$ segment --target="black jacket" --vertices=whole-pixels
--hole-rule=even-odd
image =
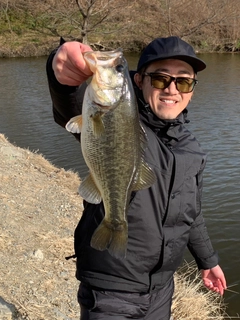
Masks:
[[[202,175],[206,160],[205,155],[195,138],[185,127],[187,110],[183,112],[175,121],[161,121],[152,113],[148,107],[144,106],[139,102],[140,117],[148,137],[148,145],[145,156],[146,161],[154,171],[157,177],[157,182],[150,188],[133,193],[128,214],[128,239],[127,258],[123,260],[114,259],[106,250],[102,252],[91,248],[90,243],[91,237],[94,231],[104,217],[104,209],[102,204],[96,205],[84,202],[84,209],[82,217],[75,231],[75,251],[77,258],[77,270],[76,275],[79,280],[94,287],[112,290],[120,290],[134,292],[146,292],[163,287],[172,277],[182,260],[185,249],[188,247],[196,261],[199,269],[207,269],[212,268],[218,264],[218,259],[210,241],[201,211]],[[60,85],[55,78],[51,65],[53,53],[48,59],[47,70],[50,92],[53,103],[53,112],[55,121],[63,127],[71,117],[81,113],[81,105],[86,84],[78,88]]]

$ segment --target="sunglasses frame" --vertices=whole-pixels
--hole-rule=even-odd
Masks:
[[[163,90],[169,87],[170,84],[174,81],[175,84],[178,91],[182,93],[191,93],[194,89],[194,87],[198,84],[198,80],[194,78],[182,77],[174,77],[167,74],[157,72],[153,72],[149,73],[147,72],[142,73],[147,76],[150,76],[151,80],[151,86],[157,89],[159,89]],[[160,76],[168,77],[171,80],[167,86],[162,88],[158,88],[153,85],[153,79],[155,75],[155,77]],[[183,91],[179,90],[178,85],[179,85],[178,81],[180,80],[191,80],[193,81],[191,85],[192,87],[193,88],[189,91]]]

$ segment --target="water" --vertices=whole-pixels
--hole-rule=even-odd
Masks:
[[[42,154],[53,163],[60,167],[68,169],[73,169],[85,174],[86,170],[84,163],[80,164],[81,151],[79,143],[69,134],[67,134],[66,130],[58,126],[53,120],[50,97],[48,90],[45,69],[46,58],[15,58],[11,59],[0,59],[0,132],[5,134],[8,138],[10,142],[14,143],[20,147],[28,148],[37,151]]]
[[[193,99],[189,107],[190,129],[194,132],[204,149],[208,154],[208,160],[204,178],[203,209],[209,231],[215,247],[218,251],[220,258],[220,263],[226,275],[229,288],[240,293],[240,236],[239,232],[240,222],[239,207],[240,209],[240,185],[239,181],[240,167],[240,145],[239,141],[240,133],[240,93],[239,89],[240,55],[224,54],[201,55],[200,57],[206,61],[208,66],[206,70],[199,74],[199,84],[195,91]],[[225,297],[225,302],[229,305],[228,309],[228,313],[233,316],[240,314],[240,305],[239,307],[240,296],[237,294],[226,292]],[[236,286],[230,288],[231,284]]]
[[[191,121],[188,126],[196,136],[204,149],[209,155],[204,177],[203,209],[207,224],[213,243],[221,258],[220,263],[226,275],[229,286],[234,285],[231,289],[240,293],[240,218],[239,214],[240,202],[240,185],[239,181],[240,169],[240,93],[239,89],[240,61],[240,55],[228,54],[205,54],[200,57],[208,64],[207,69],[199,74],[199,82],[189,107],[189,117]],[[45,70],[46,57],[39,58],[22,58],[0,59],[0,133],[4,133],[10,141],[21,147],[28,148],[33,151],[37,151],[42,154],[55,165],[78,172],[82,178],[86,175],[87,169],[82,158],[79,143],[67,132],[56,124],[53,120]],[[228,313],[232,316],[240,315],[239,295],[229,292],[225,292],[225,301],[228,305]],[[127,56],[131,68],[136,67],[136,55]],[[186,260],[192,260],[190,256],[186,253]]]

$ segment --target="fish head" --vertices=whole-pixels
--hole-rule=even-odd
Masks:
[[[99,51],[93,51],[84,53],[84,58],[86,62],[93,74],[89,89],[92,102],[98,106],[102,111],[102,112],[106,112],[116,107],[121,100],[126,90],[126,75],[128,72],[128,67],[127,62],[123,55],[122,49],[118,49],[113,51],[107,51],[103,52]]]

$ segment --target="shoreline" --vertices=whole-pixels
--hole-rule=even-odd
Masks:
[[[76,173],[59,168],[53,165],[40,154],[16,146],[10,143],[4,135],[0,134],[0,264],[0,319],[31,320],[79,320],[79,307],[77,301],[77,291],[79,283],[75,277],[75,261],[64,258],[73,254],[73,234],[83,211],[82,200],[77,191],[81,180]],[[180,269],[175,276],[175,290],[172,309],[173,319],[198,320],[223,320],[230,317],[226,315],[224,302],[219,295],[205,289],[195,265],[185,264],[184,268]]]
[[[29,57],[33,57],[48,56],[52,50],[53,50],[59,45],[61,37],[47,37],[43,39],[39,38],[34,40],[32,36],[26,39],[18,39],[15,35],[11,35],[9,39],[0,35],[1,48],[0,49],[0,58],[8,58]],[[100,49],[108,50],[112,50],[117,47],[122,47],[125,52],[130,53],[138,53],[142,50],[138,47],[134,46],[134,43],[130,43],[126,44],[126,47],[122,46],[119,43],[114,45],[110,42],[104,49],[102,46],[90,42],[89,45],[95,50],[102,50]],[[196,54],[208,53],[231,54],[239,54],[240,52],[238,51],[233,52],[229,51],[220,51],[200,50],[196,48],[195,49]],[[65,41],[78,41],[73,39],[68,39],[66,36]],[[144,47],[143,43],[141,47]]]

